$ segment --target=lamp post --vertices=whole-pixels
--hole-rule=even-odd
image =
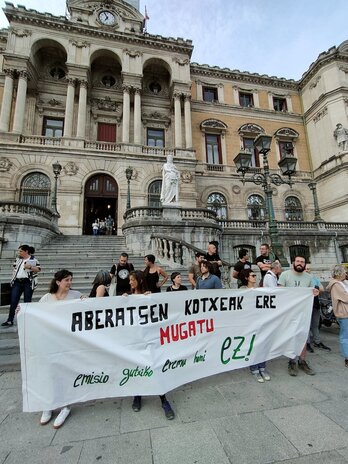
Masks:
[[[320,211],[319,206],[318,199],[317,195],[316,182],[312,182],[308,184],[309,189],[312,191],[314,204],[314,221],[317,222],[324,222],[320,215]]]
[[[59,219],[60,215],[57,209],[57,192],[58,178],[61,172],[62,168],[62,167],[58,161],[56,161],[56,162],[52,164],[53,172],[55,176],[55,181],[53,194],[51,200],[51,208],[55,216]]]
[[[283,266],[289,266],[283,252],[283,248],[279,238],[277,223],[274,213],[272,184],[276,185],[287,184],[292,186],[291,176],[295,173],[297,160],[293,155],[293,151],[291,143],[287,148],[287,154],[278,163],[283,175],[287,175],[290,180],[285,180],[277,173],[271,175],[267,156],[270,150],[272,137],[265,134],[259,134],[254,141],[254,146],[263,157],[263,172],[259,172],[250,177],[245,177],[245,174],[251,166],[252,154],[243,150],[240,151],[234,160],[238,172],[242,172],[242,183],[251,182],[257,185],[262,185],[266,196],[266,202],[268,214],[268,220],[270,239],[273,252],[277,255],[280,261]]]
[[[130,190],[130,181],[132,177],[133,173],[133,168],[129,166],[125,171],[128,185],[127,192],[127,203],[126,208],[127,210],[131,208]]]

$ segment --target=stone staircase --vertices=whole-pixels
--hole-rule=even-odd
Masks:
[[[35,290],[32,301],[38,301],[48,290],[50,282],[55,272],[60,269],[65,268],[73,272],[73,288],[88,296],[96,273],[100,270],[110,271],[113,264],[117,263],[121,252],[127,251],[124,236],[60,236],[36,252],[36,256],[41,264],[42,270],[39,275],[39,281],[38,286]],[[20,370],[19,343],[16,324],[10,328],[0,328],[0,371]],[[14,259],[0,259],[0,283],[8,282]],[[143,256],[136,256],[129,253],[129,261],[134,265],[135,269],[144,269],[144,263]],[[0,306],[0,324],[7,319],[9,306]],[[183,273],[183,283],[189,287],[187,279],[187,269],[176,269]],[[144,250],[144,254],[150,253],[150,250]],[[171,270],[167,268],[166,271],[170,274]]]

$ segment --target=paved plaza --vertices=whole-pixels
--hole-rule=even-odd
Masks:
[[[339,354],[337,327],[323,328],[322,341],[333,349],[330,353],[318,350],[313,354],[308,354],[307,359],[318,375],[308,376],[301,371],[297,377],[290,377],[287,372],[287,362],[285,358],[273,360],[268,364],[272,380],[263,384],[256,382],[247,369],[217,375],[180,387],[167,395],[177,415],[173,421],[168,421],[163,414],[158,397],[145,397],[141,411],[136,413],[131,410],[131,398],[118,398],[81,405],[73,406],[71,415],[61,429],[55,431],[52,420],[47,426],[39,426],[40,413],[22,413],[20,372],[5,372],[0,375],[0,463],[13,464],[87,464],[91,463],[112,464],[246,464],[276,463],[297,464],[348,464],[348,370]]]

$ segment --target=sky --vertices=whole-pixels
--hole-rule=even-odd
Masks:
[[[140,0],[140,11],[144,14],[146,4],[148,16],[147,29],[148,33],[169,37],[189,39],[193,41],[194,49],[191,61],[212,66],[216,66],[297,80],[307,71],[312,62],[316,60],[319,54],[333,46],[337,46],[348,39],[347,23],[348,11],[348,0],[167,0]],[[42,12],[47,11],[55,15],[65,15],[65,0],[22,0],[11,2]],[[0,15],[0,28],[9,26],[1,9]],[[5,7],[5,0],[0,0],[1,8]]]

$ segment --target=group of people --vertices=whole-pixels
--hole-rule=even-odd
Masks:
[[[110,216],[112,215],[109,215],[103,219],[96,218],[92,224],[92,232],[94,236],[101,235],[111,235],[113,234],[114,226],[114,219]]]
[[[236,279],[240,289],[251,289],[259,287],[307,287],[313,289],[314,299],[310,330],[307,342],[298,358],[288,360],[288,373],[292,376],[296,376],[299,369],[309,375],[316,374],[306,361],[306,351],[313,351],[313,347],[328,351],[332,351],[320,341],[319,324],[319,306],[318,297],[323,288],[319,280],[310,273],[310,268],[304,257],[296,255],[291,269],[283,272],[278,258],[271,250],[268,244],[263,243],[255,263],[261,274],[261,281],[257,282],[257,274],[253,271],[247,249],[240,249],[239,258],[231,274]],[[169,277],[165,270],[156,264],[156,257],[151,254],[144,256],[144,270],[135,270],[133,265],[128,261],[129,257],[124,251],[120,256],[117,264],[113,264],[110,271],[102,270],[97,273],[93,282],[89,297],[127,296],[131,294],[147,294],[160,292]],[[34,248],[23,244],[18,250],[18,257],[13,266],[11,301],[8,319],[2,324],[3,328],[12,326],[16,310],[22,293],[24,293],[24,302],[30,302],[35,285],[34,281],[41,268],[34,254]],[[209,242],[207,253],[196,252],[195,261],[188,270],[188,278],[192,289],[203,290],[223,289],[220,269],[222,261],[218,253],[218,242]],[[348,284],[346,268],[338,265],[333,268],[332,277],[327,288],[331,293],[334,312],[340,325],[340,348],[345,361],[345,367],[348,367]],[[81,292],[71,289],[73,275],[71,271],[63,269],[56,272],[50,284],[49,292],[41,298],[39,302],[51,302],[84,298]],[[250,372],[259,383],[271,380],[265,361],[249,367]],[[171,284],[167,287],[166,292],[189,290],[182,282],[182,275],[176,271],[170,275]],[[64,406],[54,421],[53,427],[58,428],[62,426],[70,413],[70,406]],[[165,395],[160,395],[160,401],[166,417],[170,420],[176,416]],[[136,412],[140,411],[142,404],[142,397],[138,395],[133,398],[132,409]],[[52,411],[43,411],[40,422],[43,426],[52,419]]]

